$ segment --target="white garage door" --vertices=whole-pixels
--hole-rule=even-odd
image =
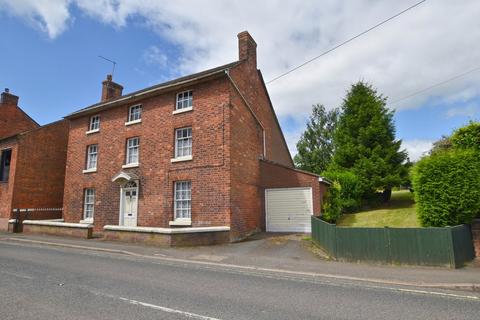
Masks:
[[[311,215],[313,215],[313,211],[312,188],[277,188],[275,189],[266,189],[265,192],[266,218],[266,231],[271,232],[311,232]]]

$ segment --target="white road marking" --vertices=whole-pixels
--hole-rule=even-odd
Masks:
[[[95,295],[107,297],[112,299],[119,300],[126,302],[133,305],[138,305],[149,308],[162,311],[167,313],[178,314],[192,319],[207,320],[220,320],[222,319],[202,315],[194,313],[181,310],[153,304],[139,301],[115,295],[104,293],[100,291],[95,291],[83,286],[78,287],[82,287]]]
[[[408,289],[396,288],[397,291],[404,292],[415,293],[419,294],[432,295],[446,296],[450,297],[475,300],[480,300],[480,296],[461,295],[432,291],[416,290],[412,289]]]
[[[0,270],[0,273],[8,275],[15,277],[25,279],[32,280],[35,278],[27,275],[24,275],[12,272],[9,272],[4,270]]]
[[[193,313],[175,309],[170,308],[156,305],[125,298],[123,297],[118,297],[118,299],[125,301],[131,304],[138,305],[139,305],[150,308],[163,311],[169,313],[173,313],[182,315],[188,318],[198,319],[203,320],[219,320],[221,319],[201,315]]]

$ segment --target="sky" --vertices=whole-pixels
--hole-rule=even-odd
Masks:
[[[20,106],[40,124],[53,122],[74,111],[100,101],[101,82],[112,70],[112,64],[97,57],[101,55],[118,62],[113,79],[124,86],[124,94],[185,75],[238,60],[237,33],[247,29],[257,42],[258,66],[267,81],[325,51],[412,5],[419,1],[373,0],[301,0],[297,1],[201,0],[194,1],[126,0],[0,0],[0,88],[9,88],[12,93],[20,96]],[[361,37],[286,76],[267,85],[273,104],[292,154],[296,153],[295,145],[304,129],[313,104],[321,103],[328,109],[340,106],[347,90],[357,81],[367,81],[388,99],[388,107],[394,110],[397,136],[413,161],[429,150],[434,141],[472,120],[480,120],[480,0],[428,0],[415,8]],[[428,90],[422,90],[477,68],[468,74]]]

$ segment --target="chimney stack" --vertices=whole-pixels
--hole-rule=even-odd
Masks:
[[[246,60],[253,65],[256,70],[257,64],[256,49],[257,45],[255,41],[252,37],[248,32],[249,31],[243,31],[237,35],[238,39],[239,53],[239,60],[241,61]]]
[[[102,91],[101,102],[105,102],[105,101],[117,98],[121,96],[122,96],[123,86],[120,85],[112,81],[112,74],[108,74],[106,79],[102,83]]]
[[[10,93],[10,90],[7,88],[6,87],[3,93],[2,91],[1,97],[0,104],[9,104],[17,106],[18,105],[19,97]]]

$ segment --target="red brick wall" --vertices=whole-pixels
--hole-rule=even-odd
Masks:
[[[13,199],[13,207],[18,208],[62,208],[66,159],[67,150],[68,132],[69,127],[67,120],[62,120],[39,128],[18,136],[18,156],[16,162],[16,172]],[[38,212],[28,218],[41,219],[61,218],[61,212]]]
[[[472,237],[475,254],[477,258],[480,258],[480,219],[475,219],[472,223],[471,225]]]
[[[15,179],[17,152],[18,151],[16,138],[11,138],[0,141],[0,151],[7,149],[12,149],[12,155],[10,167],[9,178],[8,182],[0,182],[0,230],[4,231],[8,230],[8,221],[11,217],[12,205],[12,199]]]
[[[274,161],[288,166],[293,167],[293,162],[287,146],[284,140],[282,132],[271,104],[260,73],[256,68],[256,62],[247,60],[233,68],[230,74],[244,96],[247,100],[264,127],[266,132],[266,159]]]
[[[71,120],[71,126],[68,149],[64,201],[64,217],[67,222],[77,222],[83,218],[83,188],[96,188],[96,202],[94,220],[95,230],[100,232],[105,224],[119,225],[120,186],[110,180],[121,171],[135,173],[140,179],[138,214],[138,226],[149,226],[168,227],[169,221],[173,220],[173,183],[177,180],[192,180],[192,226],[222,226],[230,224],[230,200],[229,151],[228,147],[229,129],[223,124],[228,120],[229,90],[227,79],[223,78],[201,83],[134,102],[143,104],[142,123],[125,127],[129,107],[134,103],[127,104],[100,112],[100,132],[86,136],[89,119],[89,115]],[[171,163],[174,153],[174,129],[192,126],[193,144],[193,161]],[[140,136],[140,168],[122,169],[125,159],[125,148],[126,138]],[[193,89],[193,111],[173,115],[176,93]],[[98,144],[99,150],[97,172],[84,175],[86,146],[91,144]]]
[[[262,129],[248,109],[244,102],[232,86],[231,103],[231,125],[232,138],[230,146],[231,159],[231,179],[232,183],[231,192],[232,221],[231,230],[231,235],[232,239],[239,239],[244,237],[250,233],[260,230],[263,221],[262,214],[262,194],[259,186],[260,178],[260,166],[259,159],[263,152],[263,134]]]
[[[39,125],[35,122],[19,108],[15,104],[7,103],[0,103],[0,111],[2,115],[0,118],[0,139],[6,137],[7,137],[39,127]]]
[[[312,187],[313,201],[314,215],[320,215],[321,209],[321,201],[324,190],[324,186],[319,183],[318,176],[306,173],[283,166],[275,164],[265,161],[261,161],[260,165],[261,169],[261,184],[263,188],[280,188],[303,187]]]

